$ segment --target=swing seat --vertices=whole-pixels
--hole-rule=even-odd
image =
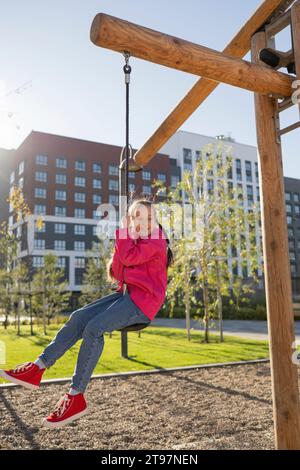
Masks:
[[[149,323],[138,323],[126,326],[120,329],[117,329],[117,331],[125,332],[134,331],[138,331],[143,329],[149,326],[151,322],[147,322]]]

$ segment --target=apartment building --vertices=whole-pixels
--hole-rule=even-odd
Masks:
[[[10,188],[17,185],[23,189],[24,195],[33,214],[28,224],[17,228],[20,240],[19,257],[32,260],[33,269],[43,265],[45,252],[54,252],[58,257],[59,266],[64,268],[70,289],[75,293],[79,293],[82,287],[82,279],[89,251],[98,244],[97,225],[101,216],[100,205],[106,203],[113,205],[118,215],[118,170],[121,148],[117,146],[56,135],[33,131],[28,136],[16,150],[0,150],[0,220],[9,220],[10,225],[14,226],[15,222],[12,217],[7,201]],[[243,188],[245,211],[251,211],[252,202],[259,202],[259,179],[256,147],[237,143],[232,138],[223,136],[211,137],[179,130],[141,172],[129,174],[129,189],[135,194],[152,195],[151,183],[155,180],[162,180],[167,187],[176,185],[185,170],[192,171],[206,146],[211,145],[216,148],[221,143],[228,149],[233,158],[232,174],[229,175],[229,184]],[[300,180],[285,177],[286,204],[291,268],[294,297],[299,295],[300,249]],[[237,253],[238,266],[232,270],[247,279],[248,270],[242,267]],[[34,221],[40,214],[44,222],[41,231],[35,228]],[[262,254],[261,227],[257,227],[257,245]],[[259,288],[263,289],[262,269],[258,269],[261,280]],[[164,200],[163,194],[157,201]],[[229,265],[233,259],[229,257]]]

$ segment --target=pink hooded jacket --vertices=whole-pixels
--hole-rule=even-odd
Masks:
[[[148,318],[152,321],[164,302],[166,293],[167,283],[167,247],[166,236],[159,226],[152,231],[148,238],[144,238],[140,237],[135,240],[130,237],[127,228],[121,228],[116,230],[116,240],[111,269],[114,276],[118,282],[117,292],[122,292],[124,283],[126,283],[128,291],[132,301],[136,304]]]

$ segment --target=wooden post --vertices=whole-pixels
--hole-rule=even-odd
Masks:
[[[260,190],[265,280],[271,368],[275,436],[277,449],[300,449],[300,415],[297,367],[292,361],[294,334],[294,325],[288,241],[281,146],[276,139],[275,115],[277,104],[275,99],[255,93],[255,105],[259,160]],[[260,62],[258,56],[260,50],[267,46],[266,33],[258,32],[252,37],[252,60],[256,63]]]
[[[182,71],[202,76],[216,81],[225,83],[259,93],[283,97],[291,97],[292,89],[292,79],[289,75],[246,61],[228,56],[221,52],[175,37],[105,14],[101,13],[95,17],[91,27],[91,40],[96,45],[120,52],[127,51],[133,56]]]
[[[291,21],[292,35],[294,54],[296,70],[297,80],[300,80],[300,4],[299,0],[292,6],[291,11]],[[298,90],[299,88],[299,84],[297,88]],[[300,105],[299,107],[299,112],[300,110]]]

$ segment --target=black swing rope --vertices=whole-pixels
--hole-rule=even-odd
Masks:
[[[123,54],[125,58],[125,64],[123,68],[125,78],[126,94],[126,109],[125,132],[125,182],[126,204],[126,214],[128,209],[129,199],[129,184],[128,180],[129,166],[129,152],[130,148],[129,139],[129,91],[131,68],[129,64],[130,53],[124,50]],[[138,331],[147,327],[149,325],[146,323],[136,323],[120,329],[119,331],[125,332],[132,331]],[[128,287],[124,283],[123,293],[124,295]]]

